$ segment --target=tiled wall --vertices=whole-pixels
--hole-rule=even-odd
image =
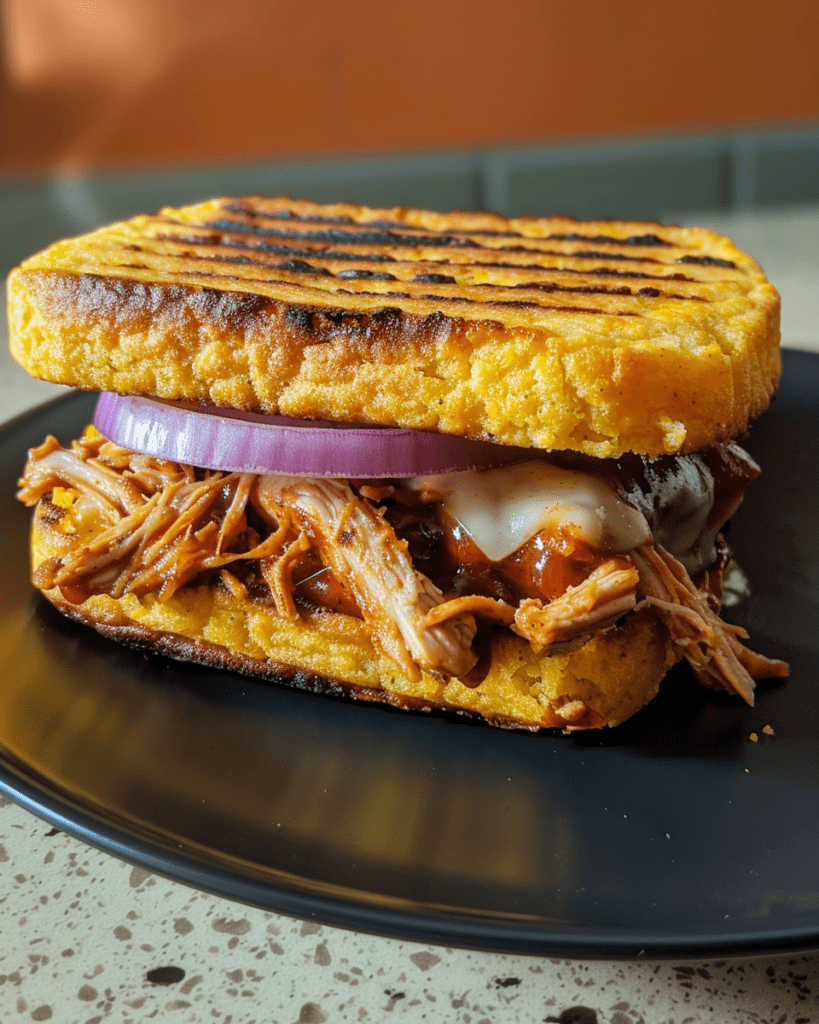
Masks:
[[[101,175],[0,185],[0,271],[4,273],[22,258],[56,239],[165,205],[179,205],[218,195],[259,193],[285,194],[324,201],[347,200],[375,205],[418,205],[442,210],[484,208],[511,215],[560,213],[573,216],[659,219],[692,211],[735,211],[791,204],[819,204],[819,125],[797,128],[702,136],[487,151],[225,167],[124,175]]]

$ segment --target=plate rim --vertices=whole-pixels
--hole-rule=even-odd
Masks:
[[[633,929],[553,927],[494,921],[490,912],[432,912],[426,905],[390,896],[378,896],[380,906],[353,896],[358,891],[336,884],[334,895],[319,891],[329,886],[300,875],[302,886],[289,886],[235,874],[215,855],[213,864],[189,851],[173,851],[168,836],[151,839],[138,821],[124,822],[114,812],[87,803],[37,775],[35,768],[14,764],[15,757],[0,746],[0,791],[26,810],[78,840],[121,860],[147,869],[163,877],[219,897],[297,918],[393,939],[492,952],[539,956],[556,955],[570,958],[615,960],[738,957],[819,949],[819,911],[805,927],[744,928],[718,933],[678,935]],[[51,407],[91,400],[92,393],[73,391],[49,400],[0,424],[0,439]],[[796,363],[806,360],[819,367],[819,353],[789,350],[786,361]]]
[[[484,914],[415,912],[395,907],[377,906],[348,897],[292,889],[236,875],[223,866],[202,864],[189,854],[181,854],[118,827],[113,816],[97,812],[69,796],[61,797],[54,787],[39,782],[14,768],[0,753],[0,792],[34,815],[77,840],[131,865],[143,868],[166,879],[218,897],[300,920],[312,920],[328,926],[395,940],[488,952],[532,956],[556,956],[581,960],[653,960],[737,958],[819,950],[819,920],[803,928],[752,930],[685,936],[642,934],[636,930],[573,931],[567,928],[551,929],[539,924],[521,932],[521,924],[501,923]],[[70,817],[64,810],[73,804]]]

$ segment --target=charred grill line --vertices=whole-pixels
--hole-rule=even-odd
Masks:
[[[677,260],[678,263],[693,264],[702,266],[723,267],[721,268],[736,269],[736,264],[732,261],[710,256],[705,256],[685,255]]]
[[[630,236],[624,239],[618,239],[614,237],[605,235],[589,236],[578,233],[570,234],[552,234],[545,237],[555,240],[588,241],[597,244],[610,244],[644,246],[671,246],[669,242],[660,238],[655,234],[647,234]]]
[[[352,294],[370,297],[406,299],[418,298],[435,303],[457,303],[477,306],[506,307],[522,309],[537,309],[562,312],[583,313],[602,315],[635,316],[642,315],[633,311],[606,311],[590,307],[547,305],[531,301],[517,300],[491,300],[479,301],[460,296],[444,296],[432,294],[423,294],[419,296],[412,296],[407,293],[395,292],[369,292],[363,291],[353,292],[343,289],[339,289],[333,294]]]
[[[327,246],[341,241],[349,246],[433,247],[443,249],[477,249],[486,254],[518,252],[556,258],[660,264],[664,262],[652,256],[586,249],[564,252],[539,247],[548,240],[591,243],[606,246],[657,248],[675,246],[653,232],[631,235],[621,239],[605,234],[587,235],[580,232],[555,233],[535,238],[513,230],[503,231],[476,226],[440,229],[381,218],[373,221],[358,221],[348,216],[330,216],[277,209],[253,209],[242,203],[228,201],[221,205],[221,211],[237,214],[245,219],[220,218],[188,226],[210,232],[210,243],[261,249],[268,246],[279,254],[297,256],[307,254],[292,242],[314,243]],[[736,264],[730,260],[688,253],[676,258],[675,263],[738,270]],[[526,241],[524,245],[486,246],[477,241],[480,237],[517,238]],[[288,230],[264,222],[293,222],[299,229],[311,224],[327,225],[321,230]],[[355,259],[377,259],[387,254],[348,254],[343,255]],[[160,216],[158,222],[182,227],[170,216]],[[277,246],[260,238],[277,238],[292,244]],[[580,273],[603,273],[609,268],[589,268]],[[241,236],[233,239],[224,238],[224,232]],[[547,269],[531,263],[528,269]],[[331,254],[326,251],[319,258],[330,258]],[[508,269],[516,269],[521,265],[513,264]],[[633,277],[644,273],[635,270]],[[649,277],[664,277],[650,273]]]
[[[277,266],[276,269],[301,273],[310,273],[327,276],[333,276],[330,271],[325,268],[317,268],[303,260],[293,259]]]
[[[570,287],[551,282],[545,283],[525,282],[513,286],[493,285],[482,285],[486,287],[512,287],[518,289],[525,289],[529,288],[546,292],[559,292],[618,295],[656,298],[660,297],[696,301],[709,301],[703,297],[695,295],[687,296],[674,293],[670,294],[664,293],[653,287],[643,287],[634,292],[629,286],[623,286],[608,288],[604,286],[584,286]]]
[[[237,233],[283,238],[294,238],[318,242],[394,246],[448,246],[478,248],[479,244],[466,237],[459,237],[451,234],[414,236],[390,231],[369,231],[365,230],[355,233],[334,229],[323,231],[288,231],[235,221],[218,219],[201,226]]]
[[[537,244],[543,239],[525,238],[529,245],[483,247],[469,236],[482,234],[480,231],[469,231],[460,236],[451,232],[439,235],[428,234],[414,236],[405,232],[375,231],[364,230],[368,225],[354,225],[363,229],[354,232],[335,229],[323,231],[290,231],[237,221],[217,219],[204,224],[194,225],[205,229],[210,228],[237,234],[295,239],[331,244],[344,243],[353,245],[360,244],[417,248],[424,247],[478,248],[488,252],[527,252],[551,256],[656,263],[662,262],[653,257],[591,251],[564,252],[540,249]]]
[[[314,259],[358,262],[362,261],[408,263],[427,261],[407,259],[397,260],[388,254],[347,252],[328,249],[297,247],[259,241],[247,241],[209,233],[203,235],[158,233],[151,236],[153,240],[172,243],[243,249],[250,251],[297,257],[308,256]],[[697,278],[678,272],[667,274],[651,274],[645,272],[607,267],[596,267],[587,269],[568,267],[551,267],[538,263],[515,263],[499,261],[454,262],[445,258],[434,260],[438,264],[449,267],[507,269],[514,271],[554,272],[568,274],[606,276],[663,281],[699,282]],[[521,251],[564,259],[578,258],[578,253],[563,253],[537,250],[521,247]],[[144,251],[143,247],[130,243],[122,248],[138,251]],[[485,249],[488,254],[499,250]]]
[[[459,282],[463,290],[492,289],[543,291],[547,293],[592,294],[646,298],[661,297],[686,301],[710,301],[703,296],[665,293],[654,287],[644,287],[635,291],[625,285],[610,287],[601,284],[589,285],[564,285],[554,281],[532,281],[513,284]],[[245,266],[347,280],[397,281],[401,279],[394,274],[357,269],[346,269],[334,273],[324,267],[319,267],[298,258],[281,263],[270,263],[251,259],[246,256],[211,255],[183,252],[173,257],[182,260],[197,260]],[[521,308],[564,309],[533,302],[522,305],[521,301],[484,300],[465,296],[446,296],[427,294],[416,296],[406,292],[389,292],[377,293],[337,289],[344,294],[377,295],[407,299],[420,298],[432,301],[446,301],[495,306],[506,305]],[[459,284],[456,278],[451,275],[424,273],[407,280],[405,284],[420,283]],[[258,282],[269,285],[284,283],[278,280],[262,278]],[[537,268],[548,272],[563,272],[562,268]],[[602,312],[578,307],[569,307],[581,312]],[[452,267],[465,266],[445,261],[445,265]],[[224,275],[229,280],[241,280],[234,275]],[[574,270],[576,274],[599,273]],[[302,283],[294,280],[291,285],[301,287]],[[327,259],[326,253],[312,258]],[[144,268],[144,264],[132,264],[127,265]],[[468,266],[485,266],[488,264],[469,264]],[[645,279],[651,275],[633,275]],[[669,280],[673,278],[654,278],[654,280]],[[142,247],[143,254],[152,255]],[[221,276],[203,272],[207,276]],[[620,311],[617,315],[630,315]]]
[[[393,281],[398,280],[395,275],[385,272],[376,272],[363,269],[347,269],[338,272],[335,276],[339,278],[348,279],[361,279]]]
[[[478,307],[482,306],[524,309],[535,309],[562,312],[601,315],[630,316],[641,316],[639,312],[622,310],[602,310],[594,307],[548,305],[531,301],[517,300],[488,300],[480,301],[463,296],[445,296],[430,294],[414,295],[404,292],[389,291],[385,292],[355,291],[340,288],[324,293],[329,296],[338,295],[351,295],[382,299],[420,299],[437,303],[454,303]],[[248,283],[247,279],[240,276],[199,271],[192,272],[192,276],[201,276],[217,281],[222,280]],[[307,287],[298,281],[286,281],[269,278],[253,281],[257,284],[286,286],[294,288],[302,288]],[[378,311],[372,310],[350,311],[336,310],[337,315],[354,317]],[[331,311],[321,308],[320,312],[327,314]],[[319,311],[311,308],[309,314]],[[393,310],[400,315],[400,309]]]
[[[358,222],[347,216],[330,216],[315,214],[298,214],[289,210],[265,211],[251,208],[241,203],[226,202],[220,207],[226,212],[242,214],[256,220],[262,219],[283,220],[305,224],[329,224],[357,226]],[[669,242],[653,233],[628,236],[624,238],[600,234],[593,236],[576,232],[572,233],[553,233],[542,238],[553,240],[586,241],[601,244],[628,245],[645,247],[662,246],[671,246]],[[396,228],[403,232],[412,231],[440,234],[452,234],[433,229],[386,218],[380,218],[364,222],[367,226],[388,229]],[[489,237],[510,237],[527,238],[524,233],[512,230],[501,230],[485,228],[475,228],[465,232],[470,235],[477,235]]]
[[[282,210],[266,212],[250,207],[245,204],[232,202],[221,203],[221,208],[227,212],[242,214],[255,219],[259,218],[298,221],[308,220],[315,223],[336,224],[354,224],[353,218],[345,216],[332,216],[313,215],[308,218],[289,210]]]
[[[414,275],[413,280],[417,282],[444,284],[457,284],[456,278],[450,275],[434,273],[422,273]]]
[[[527,301],[506,301],[496,300],[483,303],[486,305],[499,307],[522,308],[532,308],[547,309],[552,311],[578,313],[583,313],[607,316],[642,316],[637,311],[615,310],[602,310],[592,307],[558,306],[553,305],[545,306],[538,303]]]
[[[599,260],[612,260],[638,262],[662,263],[662,261],[649,257],[641,256],[632,256],[624,254],[602,252],[591,250],[584,250],[571,253],[571,255],[579,258]]]
[[[514,230],[494,231],[486,217],[455,214],[449,223],[432,220],[428,231],[423,221],[405,225],[384,216],[373,222],[333,214],[344,206],[313,214],[308,204],[296,205],[296,210],[259,207],[231,200],[189,222],[169,211],[151,220],[136,245],[131,234],[114,241],[108,258],[115,260],[117,243],[130,254],[140,252],[143,259],[122,259],[121,268],[132,267],[135,278],[154,269],[178,276],[187,286],[259,292],[259,303],[291,303],[317,309],[342,303],[363,306],[370,317],[391,302],[408,312],[424,316],[433,302],[445,317],[497,317],[502,309],[535,315],[642,316],[652,311],[653,301],[712,302],[720,282],[704,272],[692,277],[675,269],[679,264],[736,270],[733,262],[684,250],[694,248],[686,237],[669,241],[654,232],[634,233],[621,240],[606,232],[559,231],[536,238]],[[665,282],[684,280],[688,286],[671,288]],[[595,306],[586,305],[582,297],[599,297]],[[634,250],[653,247],[655,257]],[[586,243],[600,248],[574,248],[574,243]],[[423,285],[442,285],[429,291]],[[377,266],[389,261],[390,270]]]
[[[217,247],[239,248],[279,255],[298,257],[308,255],[315,258],[358,261],[395,262],[394,258],[385,254],[364,254],[305,248],[298,248],[270,243],[253,241],[253,243],[231,239],[220,235],[210,239],[202,236],[188,235],[155,234],[151,237],[157,241],[196,245],[202,244]]]

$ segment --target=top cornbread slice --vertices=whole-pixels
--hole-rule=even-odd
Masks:
[[[252,197],[214,201],[134,219],[53,245],[12,271],[9,281],[10,344],[13,355],[33,376],[73,386],[302,417],[403,426],[539,448],[576,450],[604,458],[632,450],[649,455],[694,452],[741,434],[768,404],[779,377],[779,296],[756,262],[713,231],[646,223],[500,217],[489,213],[440,213]]]

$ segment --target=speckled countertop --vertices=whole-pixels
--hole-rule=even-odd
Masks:
[[[456,950],[370,936],[279,916],[187,888],[84,845],[0,795],[0,1023],[29,1020],[79,1024],[173,1020],[188,1024],[317,1024],[354,1021],[456,1022],[466,1024],[700,1024],[808,1024],[819,1021],[819,954],[698,962],[584,962]],[[747,216],[687,218],[723,230],[759,258],[783,295],[783,335],[786,345],[819,351],[819,213],[814,209]],[[4,339],[0,351],[0,422],[58,394],[60,390],[31,380],[9,360]]]
[[[584,962],[465,951],[384,939],[294,920],[194,891],[89,848],[0,797],[0,929],[0,1020],[92,1024],[174,1020],[187,1024],[304,1024],[395,1021],[464,1024],[691,1024],[808,1024],[819,1019],[819,955],[708,962]]]

